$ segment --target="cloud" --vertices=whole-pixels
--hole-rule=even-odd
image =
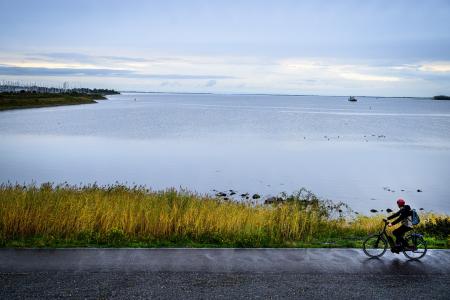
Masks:
[[[0,74],[4,75],[27,76],[98,76],[103,77],[107,76],[116,77],[129,77],[133,75],[133,71],[125,70],[103,69],[97,69],[75,68],[54,68],[32,67],[21,67],[0,65]]]
[[[419,67],[419,70],[427,72],[432,72],[445,73],[450,72],[450,62],[438,62],[434,63],[428,63],[424,64]]]
[[[81,76],[104,77],[116,77],[158,79],[207,79],[211,80],[218,79],[230,79],[235,78],[230,76],[214,75],[202,75],[180,74],[152,74],[138,73],[132,70],[112,69],[90,68],[55,68],[33,67],[21,67],[4,65],[0,65],[0,74],[3,75],[26,76]]]
[[[281,68],[287,73],[289,73],[304,81],[307,80],[317,80],[319,79],[337,82],[342,79],[353,81],[392,82],[397,82],[404,79],[401,73],[402,70],[391,68],[391,71],[378,61],[373,64],[367,62],[364,64],[339,62],[322,60],[292,59],[288,60],[282,61],[280,63]]]
[[[393,82],[400,81],[401,79],[402,78],[391,76],[386,76],[378,75],[364,74],[351,72],[348,72],[344,73],[340,73],[340,77],[351,80],[366,81],[374,81]]]
[[[215,80],[209,80],[209,82],[208,80],[204,86],[207,87],[211,87],[217,84],[217,81]]]
[[[410,72],[414,72],[421,71],[419,72],[437,73],[449,73],[450,71],[450,62],[448,61],[439,61],[437,62],[425,62],[413,64],[404,64],[400,65],[388,66],[388,68],[393,70]]]
[[[114,61],[125,62],[146,62],[150,60],[148,60],[144,58],[133,57],[117,56],[99,56],[99,58],[101,58]]]
[[[163,81],[165,82],[161,82],[160,86],[163,87],[177,87],[182,85],[177,81]]]
[[[38,60],[45,59],[55,61],[68,61],[80,63],[97,63],[98,61],[105,60],[115,62],[147,62],[150,60],[143,58],[138,57],[118,56],[106,56],[90,55],[81,53],[65,52],[56,52],[52,53],[32,53],[28,54],[28,59]]]
[[[292,61],[285,61],[281,62],[281,65],[288,69],[293,70],[307,71],[319,69],[323,69],[329,67],[330,65],[315,61],[303,60],[294,61],[296,60]]]
[[[233,79],[236,78],[231,76],[215,75],[196,75],[176,74],[135,74],[136,78],[144,78],[165,79]]]

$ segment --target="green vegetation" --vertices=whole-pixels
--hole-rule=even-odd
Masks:
[[[45,107],[67,105],[87,104],[92,103],[96,103],[96,100],[107,99],[101,94],[68,93],[40,93],[22,92],[20,93],[0,93],[0,110]]]
[[[368,234],[378,231],[382,225],[382,215],[368,216],[344,216],[345,205],[322,201],[312,194],[304,190],[286,197],[276,204],[268,205],[225,200],[182,190],[169,189],[164,191],[151,191],[142,186],[128,187],[122,185],[104,186],[91,185],[80,187],[76,186],[44,184],[40,186],[27,186],[4,184],[0,186],[0,246],[5,247],[202,247],[360,247],[362,241]],[[425,213],[421,214],[422,224],[416,230],[425,233],[431,248],[450,248],[449,228],[450,216]]]
[[[440,95],[436,96],[434,96],[433,99],[436,100],[450,100],[450,96]]]

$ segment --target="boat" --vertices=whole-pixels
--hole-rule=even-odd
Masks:
[[[351,95],[348,99],[348,101],[352,102],[356,102],[357,101],[356,97],[352,96]]]

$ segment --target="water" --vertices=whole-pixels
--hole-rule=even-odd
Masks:
[[[344,97],[242,95],[147,94],[122,94],[96,104],[0,112],[0,182],[67,182],[75,184],[96,182],[102,184],[118,182],[132,184],[144,184],[153,188],[182,187],[204,193],[213,193],[212,189],[275,195],[283,191],[292,192],[304,186],[324,198],[348,203],[353,209],[365,213],[370,209],[394,208],[395,200],[402,196],[415,207],[450,214],[450,102],[421,99],[378,98],[359,97],[357,103],[348,102]]]

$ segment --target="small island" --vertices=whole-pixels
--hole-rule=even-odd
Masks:
[[[450,100],[450,96],[442,95],[437,95],[439,96],[435,96],[434,95],[433,100]]]
[[[33,86],[29,87],[21,86],[6,86],[4,85],[0,87],[0,111],[5,110],[46,107],[97,103],[96,100],[105,100],[107,95],[120,94],[116,91],[107,89],[94,89],[82,88],[64,89],[43,87]]]

